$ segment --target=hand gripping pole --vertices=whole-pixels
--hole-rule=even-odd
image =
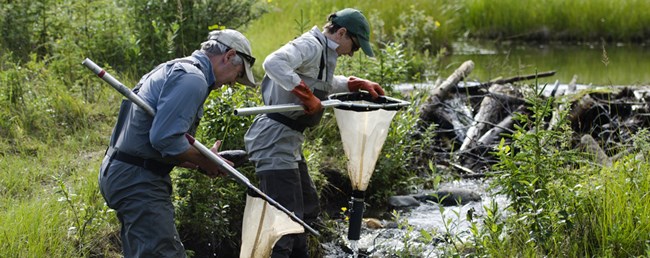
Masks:
[[[222,159],[212,152],[205,146],[196,140],[190,135],[186,133],[186,137],[189,143],[193,146],[207,158],[219,166],[222,170],[226,171],[231,176],[238,182],[244,185],[260,197],[284,213],[288,215],[291,219],[300,224],[308,231],[315,236],[319,237],[321,235],[318,232],[308,225],[294,214],[257,188],[250,183],[250,180]],[[137,95],[100,67],[88,58],[87,58],[81,63],[109,84],[124,96],[143,109],[152,116],[155,116],[155,111]]]

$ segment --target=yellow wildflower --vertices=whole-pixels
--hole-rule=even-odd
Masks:
[[[217,24],[215,24],[208,27],[209,30],[221,30],[226,29],[226,26],[224,26]]]

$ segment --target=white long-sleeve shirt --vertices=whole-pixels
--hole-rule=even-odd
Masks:
[[[334,76],[338,54],[336,53],[337,43],[327,38],[316,26],[309,31],[281,47],[266,58],[263,64],[266,74],[261,84],[262,95],[265,105],[292,104],[301,104],[300,100],[290,91],[302,81],[318,96],[325,97],[330,94],[349,91],[347,85],[348,77],[340,75]],[[245,136],[245,141],[250,160],[256,163],[256,171],[261,171],[298,168],[297,161],[301,159],[301,146],[304,140],[302,132],[294,130],[277,121],[269,118],[265,115],[258,115]],[[304,115],[304,110],[289,112],[283,112],[282,115],[294,119]],[[322,67],[322,79],[318,79],[319,73],[321,73],[321,60],[324,60]]]

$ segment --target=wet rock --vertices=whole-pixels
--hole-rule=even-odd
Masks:
[[[384,228],[390,229],[394,229],[399,227],[399,224],[397,222],[393,221],[389,221],[385,223]]]
[[[363,220],[367,227],[371,229],[379,229],[384,227],[383,223],[379,220],[374,218],[364,218]]]
[[[393,196],[389,198],[388,203],[391,207],[396,208],[406,208],[417,207],[421,204],[420,203],[417,199],[412,196]]]
[[[445,206],[463,205],[473,201],[481,201],[481,198],[479,194],[473,191],[465,189],[457,188],[442,188],[435,192],[430,194],[421,195],[417,195],[413,196],[413,198],[422,202],[432,202],[439,203]]]

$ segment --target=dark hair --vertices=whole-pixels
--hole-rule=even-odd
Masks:
[[[324,30],[329,33],[332,34],[336,33],[340,28],[344,28],[343,27],[331,21],[336,17],[337,17],[336,13],[333,13],[328,16],[327,21],[328,21],[326,25],[324,26]]]

